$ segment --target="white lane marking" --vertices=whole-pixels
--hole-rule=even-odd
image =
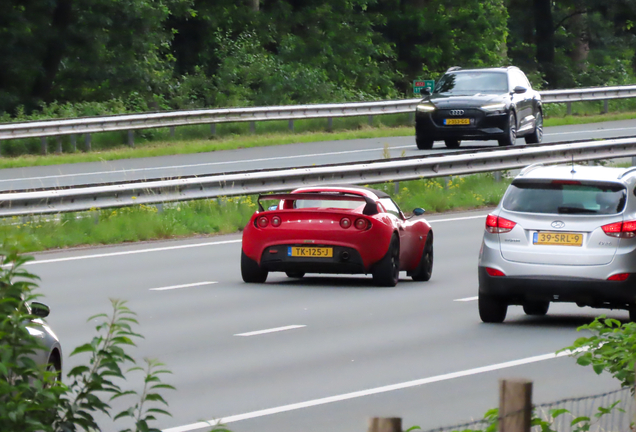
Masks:
[[[442,219],[427,221],[430,223],[443,222],[456,221],[473,219],[484,218],[488,215],[478,215],[480,216],[474,216],[464,217],[454,218]]]
[[[559,132],[551,133],[547,134],[548,136],[555,135],[576,134],[599,132],[617,131],[632,130],[636,129],[636,128],[632,127],[633,128],[611,128],[607,129],[599,128],[594,129],[577,131],[565,132]]]
[[[213,284],[217,284],[219,282],[215,281],[204,281],[206,282],[201,282],[188,284],[178,285],[165,287],[155,288],[151,288],[148,290],[155,291],[160,291],[176,289],[180,289],[184,288],[201,286]]]
[[[348,151],[332,152],[286,156],[267,158],[259,158],[247,160],[239,160],[193,164],[142,168],[136,168],[93,172],[70,174],[62,174],[46,176],[5,179],[0,179],[0,183],[5,182],[18,181],[41,180],[54,178],[90,176],[108,174],[140,172],[186,168],[190,168],[219,165],[240,164],[255,162],[260,162],[287,159],[310,158],[320,156],[326,156],[348,154],[367,152],[382,151],[382,148],[375,148],[371,149],[349,150]],[[607,132],[628,130],[632,130],[635,128],[620,128],[600,129],[595,129],[566,132],[558,132],[546,134],[546,136],[555,135],[576,134],[600,132]],[[400,146],[389,147],[389,149],[397,149],[412,148],[412,145]],[[393,137],[384,137],[388,139]]]
[[[110,257],[115,256],[129,255],[141,253],[156,252],[162,251],[183,249],[197,247],[237,243],[242,242],[238,238],[237,240],[233,240],[193,244],[144,249],[129,251],[124,251],[100,254],[78,256],[34,261],[27,262],[25,265],[31,265],[69,261],[86,259]]]
[[[459,299],[452,300],[454,301],[457,302],[465,302],[478,300],[478,296],[474,296],[476,297],[471,297]]]
[[[320,156],[326,156],[347,154],[367,152],[382,151],[384,148],[374,148],[372,149],[367,149],[353,150],[312,154],[307,154],[266,158],[260,158],[245,160],[239,160],[193,164],[169,166],[163,166],[143,168],[136,168],[82,173],[70,174],[62,174],[36,177],[32,177],[5,179],[0,179],[0,182],[39,180],[54,178],[90,176],[107,174],[141,172],[157,170],[165,170],[185,168],[203,167],[208,166],[232,164],[243,164],[253,162],[260,162],[276,160],[303,158],[310,158]],[[401,146],[389,147],[389,149],[401,149],[413,147],[411,144],[407,146]]]
[[[187,432],[208,427],[215,424],[226,424],[243,420],[256,418],[311,407],[383,393],[459,378],[503,369],[562,357],[571,354],[567,350],[557,354],[553,353],[535,356],[517,360],[500,363],[446,374],[389,385],[333,396],[297,403],[235,415],[218,419],[165,429],[162,432]]]
[[[124,251],[100,254],[88,255],[41,260],[31,261],[24,265],[33,265],[78,260],[119,256],[162,251],[184,249],[198,247],[210,246],[227,244],[240,243],[242,239],[233,240],[212,242],[193,244],[143,249],[128,251]],[[455,221],[469,219],[483,218],[485,215],[480,216],[473,216],[461,218],[441,219],[430,221],[430,223],[440,222]]]
[[[252,336],[270,333],[283,331],[300,328],[306,327],[306,325],[288,325],[290,326],[285,326],[281,327],[273,328],[262,330],[236,334],[233,336],[241,336],[243,337]]]

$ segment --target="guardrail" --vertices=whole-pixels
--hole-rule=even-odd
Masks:
[[[413,112],[420,99],[409,99],[405,100],[334,104],[326,104],[241,108],[221,109],[212,109],[120,115],[0,124],[0,140],[41,137],[43,141],[42,151],[46,153],[46,137],[84,134],[86,146],[90,150],[90,134],[95,133],[117,131],[128,131],[128,144],[134,146],[134,130],[141,129],[171,127],[200,124],[211,124],[214,135],[216,123],[237,122],[251,122],[251,129],[254,130],[256,121],[289,120],[289,126],[293,131],[293,120],[298,119],[329,118],[329,128],[333,117],[368,116],[371,124],[373,116],[377,115]],[[567,103],[571,113],[571,102],[606,100],[605,111],[607,111],[607,100],[636,97],[636,86],[620,86],[541,91],[543,103]]]
[[[466,174],[520,168],[533,163],[564,163],[576,161],[607,159],[636,155],[636,136],[631,138],[526,146],[477,152],[461,152],[436,156],[405,158],[347,164],[233,173],[216,175],[81,187],[0,193],[0,217],[90,210],[96,208],[120,207],[138,204],[153,204],[228,196],[254,194],[289,190],[299,187],[332,184],[368,184]]]

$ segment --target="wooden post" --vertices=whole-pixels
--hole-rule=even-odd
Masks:
[[[369,419],[369,427],[368,432],[402,432],[402,418],[376,418],[378,417]]]
[[[532,382],[524,379],[513,379],[509,380],[500,380],[499,423],[499,432],[530,432],[532,412]]]

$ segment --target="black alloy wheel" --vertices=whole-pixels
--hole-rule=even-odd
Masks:
[[[460,147],[461,141],[462,140],[454,139],[446,139],[445,142],[446,147],[452,149],[456,149]]]
[[[434,141],[434,140],[422,137],[416,134],[415,141],[416,139],[416,144],[418,149],[423,150],[431,149],[433,147]]]
[[[396,235],[393,235],[387,252],[383,258],[375,265],[373,272],[373,280],[377,286],[392,287],[396,286],[399,280],[399,271],[400,267],[399,256],[399,241]]]
[[[299,272],[289,271],[284,273],[290,278],[299,278],[297,279],[303,278],[305,274],[304,272]]]
[[[546,301],[534,301],[530,302],[523,303],[523,310],[526,315],[537,316],[545,316],[549,310],[550,302]]]
[[[538,111],[535,120],[535,128],[532,134],[526,136],[524,141],[528,144],[534,144],[542,142],[543,132],[543,120],[541,111]]]
[[[479,293],[478,302],[478,307],[481,320],[485,323],[502,323],[505,319],[507,313],[508,305],[504,300],[494,296],[486,295]]]
[[[249,283],[264,283],[266,280],[268,275],[268,271],[261,269],[257,262],[248,257],[242,250],[241,255],[241,274],[244,282]]]
[[[420,262],[417,269],[410,275],[414,281],[427,281],[431,279],[433,268],[433,260],[434,256],[433,249],[433,233],[429,231]]]
[[[498,140],[499,146],[508,146],[516,144],[516,137],[517,129],[515,112],[511,111],[504,131],[506,136]]]

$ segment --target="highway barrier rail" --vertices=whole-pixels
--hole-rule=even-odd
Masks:
[[[164,179],[63,188],[48,188],[29,191],[12,191],[0,193],[0,217],[80,211],[103,208],[128,206],[138,204],[154,204],[228,196],[255,194],[283,191],[305,186],[351,184],[369,184],[496,171],[519,168],[536,163],[572,163],[579,161],[609,159],[636,155],[636,137],[603,140],[533,145],[474,151],[464,151],[453,153],[335,165],[312,166],[287,169],[265,170]]]
[[[289,120],[290,129],[293,129],[293,120],[300,119],[327,118],[331,121],[335,117],[368,116],[370,124],[374,115],[405,113],[414,113],[416,105],[422,99],[407,99],[403,100],[350,103],[278,106],[219,109],[210,109],[118,115],[69,119],[58,119],[39,121],[0,124],[0,141],[12,139],[39,137],[43,139],[43,152],[46,152],[45,141],[46,137],[70,135],[74,138],[78,134],[84,134],[87,147],[90,148],[90,134],[103,132],[128,131],[128,144],[134,145],[134,130],[140,129],[159,128],[201,124],[211,124],[214,132],[216,123],[243,122],[251,122],[251,129],[254,130],[256,121]],[[607,100],[636,97],[636,85],[628,86],[585,88],[541,91],[543,103],[567,103],[569,113],[573,102],[605,100],[604,112],[607,112]]]

